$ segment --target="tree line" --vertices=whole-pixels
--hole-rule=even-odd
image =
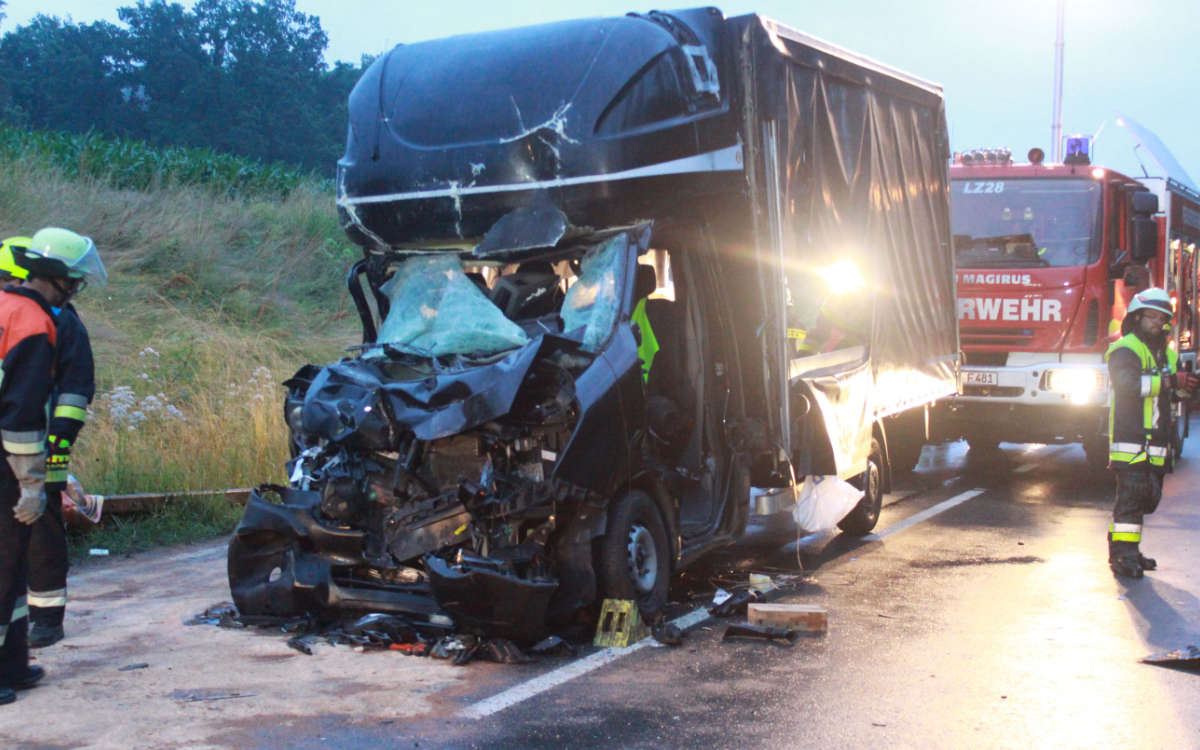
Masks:
[[[138,0],[136,5],[118,8],[119,25],[104,21],[77,23],[42,14],[0,37],[0,120],[20,127],[81,133],[90,132],[146,141],[155,145],[204,147],[270,162],[288,162],[329,176],[343,150],[347,123],[346,98],[369,59],[356,64],[323,61],[328,39],[317,17],[297,11],[294,0],[197,0],[191,8],[164,0]],[[0,21],[5,3],[0,0]]]

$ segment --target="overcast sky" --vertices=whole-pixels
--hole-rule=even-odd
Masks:
[[[729,16],[756,11],[793,27],[945,86],[952,149],[1001,146],[1011,148],[1020,161],[1033,145],[1050,152],[1056,0],[791,0],[763,0],[754,3],[728,2],[719,6]],[[1140,177],[1131,137],[1113,124],[1119,112],[1157,133],[1197,183],[1200,171],[1200,0],[1066,0],[1063,132],[1092,134],[1105,125],[1097,144],[1097,161]],[[575,17],[606,16],[653,9],[614,0],[579,0],[569,3],[479,0],[434,3],[358,0],[296,0],[299,10],[318,16],[331,41],[326,59],[358,61],[361,54],[376,54],[400,43]],[[103,18],[116,22],[116,7],[135,3],[106,0],[8,0],[8,17],[0,29],[7,32],[39,12],[87,21]]]

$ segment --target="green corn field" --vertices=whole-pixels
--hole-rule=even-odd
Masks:
[[[268,164],[203,148],[159,147],[140,141],[104,137],[95,133],[78,134],[43,131],[31,131],[0,123],[0,156],[10,158],[32,157],[46,162],[73,178],[91,178],[104,181],[116,188],[146,190],[175,185],[201,188],[216,195],[231,197],[284,198],[301,186],[332,191],[332,182],[283,164]]]

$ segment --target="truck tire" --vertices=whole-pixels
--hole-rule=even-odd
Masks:
[[[877,524],[881,509],[883,490],[883,456],[881,448],[877,440],[872,438],[867,471],[850,481],[853,485],[864,491],[863,497],[851,512],[838,523],[843,532],[853,536],[864,536],[870,533]]]
[[[996,438],[990,436],[977,434],[967,436],[967,442],[971,451],[979,453],[987,453],[997,451],[1000,441]]]
[[[628,491],[615,502],[610,510],[607,531],[599,541],[598,569],[601,598],[634,600],[644,620],[648,620],[658,615],[666,605],[669,584],[671,551],[664,524],[657,506],[645,492],[634,489]]]

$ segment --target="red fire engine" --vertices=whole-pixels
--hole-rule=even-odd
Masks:
[[[1014,164],[1008,150],[986,150],[957,155],[951,168],[952,224],[957,257],[959,334],[964,355],[959,392],[940,416],[942,437],[965,437],[973,450],[993,449],[999,442],[1082,443],[1090,462],[1102,467],[1107,461],[1108,378],[1103,354],[1119,332],[1130,296],[1148,285],[1166,288],[1176,303],[1177,321],[1170,344],[1179,350],[1184,367],[1194,367],[1200,324],[1196,311],[1197,283],[1196,253],[1200,238],[1200,194],[1186,183],[1170,178],[1140,181],[1089,162],[1087,139],[1070,139],[1065,164],[1044,164],[1040,149],[1030,151],[1028,164]],[[1188,415],[1181,406],[1178,423],[1178,444],[1187,435]]]

